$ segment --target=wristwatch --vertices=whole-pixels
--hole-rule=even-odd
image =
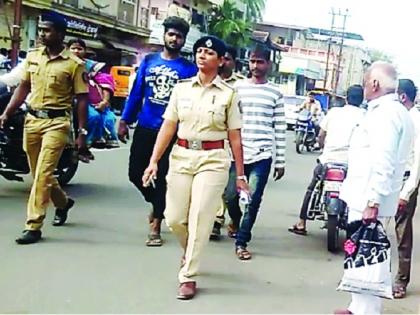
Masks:
[[[238,175],[236,179],[238,180],[242,180],[247,183],[247,177],[244,175],[240,175],[239,177]]]
[[[84,128],[80,128],[79,127],[78,132],[80,135],[85,135],[85,137],[88,133],[88,131]]]
[[[371,208],[379,208],[379,204],[376,202],[372,200],[369,200],[367,206]]]

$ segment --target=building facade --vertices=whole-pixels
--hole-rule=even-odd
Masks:
[[[136,62],[138,52],[150,34],[148,27],[148,7],[142,7],[139,0],[38,0],[24,0],[22,11],[21,50],[27,50],[37,45],[37,30],[38,16],[45,10],[50,10],[60,13],[67,19],[68,27],[66,41],[76,37],[85,40],[91,57],[100,61],[105,61],[110,65],[130,65]],[[11,25],[13,21],[13,2],[5,1],[4,9],[8,18],[0,29],[0,47],[10,47],[10,36],[8,35],[7,24]]]
[[[339,45],[340,39],[332,36],[327,30],[303,27],[299,26],[273,23],[260,23],[255,27],[259,31],[269,32],[271,41],[281,46],[284,51],[282,54],[277,76],[274,77],[275,82],[279,84],[283,93],[287,95],[303,95],[307,92],[315,88],[324,88],[328,90],[336,90],[338,94],[344,94],[349,85],[356,84],[361,84],[363,80],[363,73],[366,67],[369,63],[369,56],[362,37],[360,35],[351,33],[344,33],[344,40],[341,59],[339,55],[340,49]],[[330,50],[328,48],[330,42]]]

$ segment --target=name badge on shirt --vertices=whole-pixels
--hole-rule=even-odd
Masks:
[[[181,110],[182,109],[192,109],[192,107],[193,103],[191,99],[179,99],[178,103]]]

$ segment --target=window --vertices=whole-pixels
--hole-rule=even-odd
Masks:
[[[136,4],[136,0],[121,0],[122,5],[123,4],[127,4],[134,5]]]
[[[62,1],[63,5],[76,7],[77,9],[78,5],[78,0],[64,0]]]
[[[133,4],[137,3],[136,2],[135,0],[121,0],[118,9],[118,20],[122,21],[129,24],[134,24],[134,11]]]
[[[159,13],[159,8],[157,7],[151,7],[151,15],[153,15],[157,17]]]
[[[205,23],[205,16],[202,14],[200,14],[196,11],[198,10],[193,9],[192,12],[192,18],[191,25],[196,25],[200,26],[200,30],[203,31],[204,31]]]

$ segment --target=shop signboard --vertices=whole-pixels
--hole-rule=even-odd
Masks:
[[[99,31],[99,26],[92,23],[90,23],[80,19],[68,16],[64,16],[67,22],[67,33],[68,35],[72,35],[76,37],[83,37],[90,38],[94,39],[98,37]]]

